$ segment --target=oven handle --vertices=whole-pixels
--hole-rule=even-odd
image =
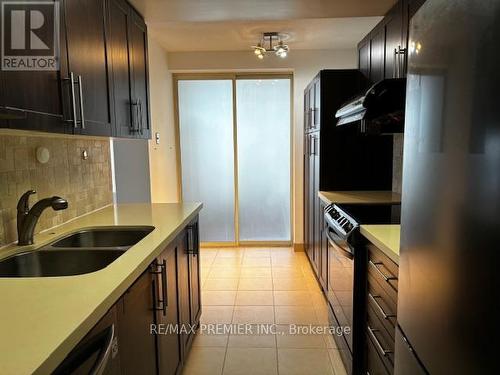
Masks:
[[[351,260],[354,258],[354,254],[350,251],[341,246],[333,239],[331,235],[328,227],[326,228],[325,229],[325,234],[330,244],[340,251],[341,254]]]

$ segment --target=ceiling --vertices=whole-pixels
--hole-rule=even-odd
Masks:
[[[150,34],[168,51],[231,51],[246,50],[258,42],[262,32],[275,31],[288,34],[286,43],[293,49],[328,49],[353,48],[393,5],[397,0],[131,0],[132,3],[145,18]]]
[[[151,34],[166,50],[171,52],[190,51],[228,51],[249,50],[251,45],[257,44],[262,33],[268,31],[278,31],[285,34],[284,41],[292,50],[307,49],[342,49],[353,48],[379,21],[382,17],[360,17],[358,18],[305,19],[292,20],[237,22],[171,22],[156,24],[148,24],[148,29]]]

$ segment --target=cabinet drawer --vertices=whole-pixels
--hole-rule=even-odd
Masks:
[[[366,372],[365,370],[366,375],[389,375],[392,373],[388,371],[378,353],[377,349],[374,345],[370,337],[367,334],[366,339]]]
[[[386,368],[392,369],[394,365],[394,339],[385,328],[384,326],[378,318],[372,308],[368,306],[367,313],[367,335],[376,349]]]
[[[398,278],[398,266],[390,260],[378,250],[375,253],[370,246],[368,265],[368,275],[372,277],[384,290],[391,299],[397,304]]]
[[[391,299],[389,297],[382,287],[370,276],[368,276],[367,305],[371,307],[377,316],[381,321],[390,334],[394,337],[397,318],[397,304]]]

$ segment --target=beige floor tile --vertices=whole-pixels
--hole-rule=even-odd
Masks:
[[[303,274],[301,269],[299,268],[301,267],[273,267],[272,269],[272,273],[273,279],[282,278],[303,278]]]
[[[234,305],[237,291],[202,291],[202,302],[204,306],[215,305],[230,305],[230,306]]]
[[[226,347],[227,345],[229,336],[227,335],[202,334],[197,334],[194,339],[193,344],[193,346],[206,347]]]
[[[242,258],[244,254],[244,250],[243,249],[235,248],[221,248],[217,254],[218,259],[219,258]]]
[[[245,258],[262,258],[262,257],[266,258],[270,258],[270,250],[265,248],[246,248],[244,254]]]
[[[339,350],[334,349],[330,349],[328,350],[331,362],[335,375],[347,375],[347,373],[344,365],[341,358]]]
[[[243,278],[260,278],[262,277],[267,278],[271,278],[272,276],[271,267],[243,267],[241,270],[240,277]]]
[[[225,356],[226,348],[204,347],[192,347],[186,363],[186,367],[184,368],[183,375],[218,375],[222,374]]]
[[[308,291],[274,291],[274,305],[299,306],[312,306],[313,302],[310,295]]]
[[[288,349],[278,348],[278,366],[280,375],[332,375],[334,374],[329,357],[329,352],[325,349]]]
[[[297,324],[299,325],[318,324],[317,316],[314,308],[309,307],[297,306],[275,306],[275,315],[277,324]]]
[[[269,257],[246,257],[246,255],[243,259],[242,263],[242,267],[271,267],[271,261]]]
[[[228,375],[277,375],[277,367],[276,348],[235,348],[229,347],[226,354],[223,374]]]
[[[228,347],[242,347],[265,348],[276,348],[276,338],[273,331],[274,325],[246,325],[243,327],[241,327],[241,331],[235,332],[229,336]]]
[[[242,257],[219,257],[217,256],[213,262],[211,267],[240,267],[242,263],[243,259]]]
[[[272,278],[241,278],[239,281],[238,290],[273,290],[273,285]]]
[[[276,336],[277,340],[277,348],[327,348],[326,343],[323,334],[319,334],[307,333],[303,334],[302,331],[300,334],[295,330],[293,325],[278,325],[277,329],[278,333]]]
[[[234,306],[203,306],[201,318],[201,323],[208,324],[228,324],[232,322],[233,316]]]
[[[273,289],[279,291],[307,291],[308,289],[306,282],[304,278],[289,278],[277,279],[273,278]]]
[[[274,323],[274,306],[235,306],[233,316],[233,323],[238,324],[269,324]]]
[[[215,279],[209,279],[207,280],[209,281],[204,284],[203,289],[209,291],[233,291],[238,289],[239,279],[237,278],[232,278],[234,279],[227,278],[217,279],[213,278]]]
[[[273,291],[244,291],[238,290],[236,297],[235,305],[273,305]]]
[[[271,258],[272,267],[292,267],[290,266],[296,267],[300,267],[302,264],[301,260],[294,257],[275,257]]]
[[[320,325],[329,325],[330,323],[329,311],[327,309],[319,308],[315,308],[317,318]]]
[[[338,347],[332,334],[328,334],[324,335],[324,338],[326,346],[329,349],[337,349]]]
[[[241,269],[238,267],[231,267],[227,266],[225,267],[211,267],[211,269],[208,275],[209,280],[210,279],[215,278],[238,278],[240,275]]]

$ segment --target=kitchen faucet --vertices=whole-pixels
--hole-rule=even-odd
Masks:
[[[56,211],[65,209],[68,207],[68,203],[65,199],[55,196],[43,199],[34,204],[30,210],[29,205],[29,199],[30,195],[35,194],[35,190],[29,190],[20,197],[17,207],[17,220],[18,242],[19,246],[29,245],[33,244],[34,230],[40,216],[45,209],[49,207]]]

